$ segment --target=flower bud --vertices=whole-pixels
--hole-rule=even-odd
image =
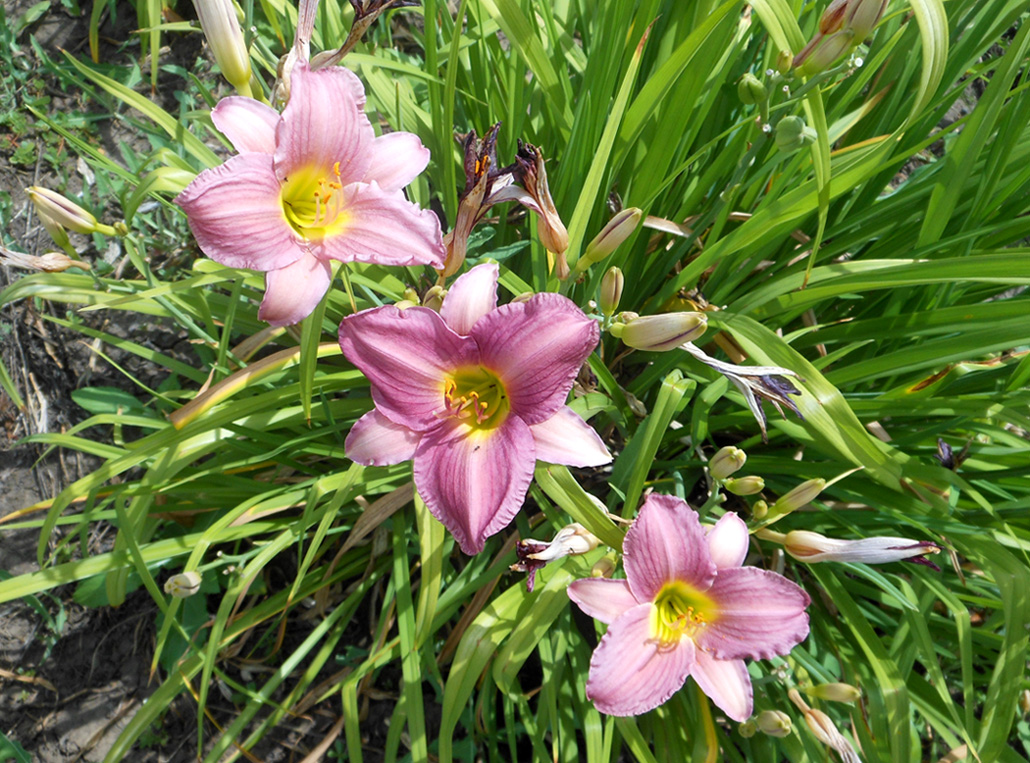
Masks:
[[[884,536],[855,540],[833,539],[811,531],[793,530],[785,535],[784,550],[795,559],[808,563],[831,561],[873,564],[907,560],[932,565],[922,556],[939,553],[940,549],[937,545],[928,541],[917,541],[900,537]]]
[[[855,41],[860,42],[867,38],[879,21],[887,5],[887,0],[851,0],[845,21],[845,26],[853,32]]]
[[[251,68],[249,54],[247,50],[233,0],[194,0],[194,4],[201,27],[217,63],[225,79],[239,91],[249,95],[250,91]]]
[[[787,737],[792,731],[792,722],[790,716],[781,711],[775,710],[767,710],[760,713],[755,720],[758,729],[767,735],[779,738]]]
[[[622,270],[617,267],[612,267],[607,270],[602,279],[600,294],[600,307],[603,314],[610,317],[618,307],[622,295],[624,284],[624,276]]]
[[[861,696],[861,692],[857,687],[844,683],[834,682],[812,686],[804,689],[804,692],[809,696],[829,701],[849,703],[855,703]]]
[[[1030,715],[1030,689],[1025,689],[1020,694],[1018,700],[1018,705],[1020,712],[1024,718]]]
[[[97,219],[90,213],[81,207],[55,191],[39,186],[33,186],[26,189],[27,194],[33,203],[38,214],[45,224],[48,221],[68,230],[87,235],[97,231]]]
[[[419,305],[421,301],[418,294],[416,290],[410,287],[406,287],[403,293],[403,299],[412,302]]]
[[[590,576],[596,578],[611,578],[615,571],[616,567],[616,559],[610,554],[604,556],[595,563],[591,569]]]
[[[765,101],[769,95],[766,86],[756,77],[750,73],[745,73],[738,83],[737,90],[739,100],[746,105],[754,105]]]
[[[422,305],[437,312],[441,309],[444,297],[446,293],[446,289],[439,285],[434,285],[428,289],[423,298]]]
[[[758,728],[754,720],[749,719],[749,720],[742,723],[738,726],[738,732],[742,738],[748,739],[754,736],[757,732]]]
[[[734,446],[724,446],[710,460],[708,464],[711,475],[714,479],[722,481],[743,467],[746,461],[746,452]]]
[[[833,0],[824,11],[819,20],[818,26],[818,30],[821,34],[826,35],[834,33],[842,28],[846,17],[851,0]]]
[[[175,575],[167,580],[164,585],[164,592],[176,598],[185,598],[193,595],[199,592],[202,579],[201,573],[194,571],[190,571]]]
[[[769,507],[766,501],[759,499],[752,507],[752,515],[757,520],[762,520],[767,516]]]
[[[597,236],[587,245],[584,252],[576,264],[576,270],[581,271],[592,265],[601,261],[614,252],[636,229],[642,216],[642,209],[631,207],[622,210],[612,217]]]
[[[793,66],[793,62],[794,56],[788,51],[780,51],[777,57],[774,68],[779,74],[784,75],[788,73]]]
[[[793,153],[814,142],[816,138],[816,132],[806,124],[803,118],[796,116],[786,116],[776,124],[774,138],[776,146],[785,153]]]
[[[794,60],[794,65],[798,67],[803,75],[808,76],[819,73],[827,69],[847,53],[851,48],[855,38],[855,33],[852,29],[845,27],[831,34],[825,35],[818,34],[801,52]]]
[[[688,342],[695,341],[706,331],[707,319],[703,313],[689,312],[675,312],[639,317],[625,324],[617,323],[612,326],[612,334],[621,339],[628,346],[640,350],[660,352],[674,349]]]
[[[741,496],[753,495],[761,492],[765,487],[763,478],[751,475],[737,478],[733,477],[724,480],[723,484],[726,490],[736,495]]]
[[[821,478],[807,480],[800,484],[778,499],[771,508],[771,512],[777,516],[792,512],[808,504],[820,494],[826,485],[826,480]]]

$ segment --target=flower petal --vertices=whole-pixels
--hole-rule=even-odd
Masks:
[[[498,375],[504,384],[514,413],[532,426],[548,419],[561,408],[583,363],[597,345],[599,336],[598,323],[589,318],[570,300],[558,294],[543,293],[535,295],[524,302],[510,303],[496,309],[479,320],[469,334],[476,339],[482,355],[483,365]]]
[[[753,692],[751,680],[744,662],[740,660],[718,660],[700,648],[696,651],[696,663],[691,675],[706,695],[734,721],[743,722],[749,718],[753,709]]]
[[[536,446],[536,455],[538,460],[577,467],[598,466],[612,461],[612,456],[595,430],[567,406],[562,406],[555,415],[545,421],[530,427]]]
[[[280,114],[269,106],[249,97],[231,96],[221,99],[211,113],[212,120],[219,131],[228,138],[235,149],[241,153],[255,152],[269,154],[275,154],[275,132],[280,119]]]
[[[327,176],[338,163],[342,185],[346,185],[364,177],[370,165],[375,134],[369,121],[356,100],[355,75],[340,66],[311,72],[306,66],[298,65],[291,74],[291,97],[282,113],[276,135],[275,167],[278,178],[283,181],[296,171],[318,167]]]
[[[413,459],[421,434],[401,425],[395,424],[376,410],[373,410],[363,416],[355,423],[347,437],[345,446],[347,457],[356,462],[368,466],[388,466]]]
[[[478,320],[496,308],[497,302],[497,285],[499,273],[498,265],[489,263],[476,266],[461,276],[453,283],[444,299],[440,312],[448,326],[458,334],[467,335]]]
[[[527,426],[516,416],[508,416],[501,425],[491,430],[475,430],[462,423],[448,422],[423,434],[414,458],[414,480],[418,490],[431,512],[454,536],[462,550],[469,555],[482,551],[486,538],[504,529],[522,506],[533,476],[535,460],[532,436]]]
[[[331,283],[332,275],[330,264],[317,258],[307,252],[298,261],[280,269],[266,272],[266,291],[258,315],[259,319],[266,321],[272,326],[283,326],[297,323],[310,314],[325,295]]]
[[[746,525],[735,512],[727,512],[710,528],[706,528],[707,539],[711,558],[718,570],[741,567],[749,549],[750,536]]]
[[[394,422],[420,432],[437,427],[440,423],[437,413],[443,409],[445,376],[459,366],[477,363],[478,359],[474,342],[451,332],[437,313],[427,308],[413,307],[402,311],[392,305],[361,311],[343,319],[339,331],[340,345],[347,359],[363,372],[372,383],[372,397],[381,413]]]
[[[566,589],[571,600],[576,603],[583,612],[604,623],[611,624],[626,611],[641,604],[632,594],[626,581],[600,578],[587,578],[574,581]]]
[[[645,501],[624,540],[624,565],[629,584],[635,596],[642,601],[652,601],[663,586],[672,581],[683,581],[700,591],[709,589],[716,574],[716,566],[712,561],[697,514],[682,500],[672,496],[653,494]]]
[[[662,704],[683,686],[695,663],[695,647],[691,639],[683,638],[677,645],[662,647],[652,638],[650,622],[654,605],[646,602],[628,610],[611,624],[592,655],[586,689],[586,696],[592,700],[599,711],[610,715],[625,716],[642,714]]]
[[[430,154],[417,135],[405,132],[394,132],[375,138],[371,148],[372,153],[369,166],[361,181],[368,183],[374,181],[385,191],[396,191],[411,183],[428,165]]]
[[[809,619],[805,609],[811,601],[804,590],[783,576],[773,572],[750,567],[721,570],[707,594],[714,599],[718,607],[718,614],[697,639],[700,647],[711,652],[719,660],[748,658],[765,659],[789,653],[792,648],[807,637],[809,630]]]
[[[354,183],[342,189],[341,216],[346,218],[345,223],[321,241],[319,252],[323,256],[345,262],[355,261],[397,266],[426,265],[441,269],[445,257],[439,221],[435,214],[407,201],[400,191],[386,192],[373,183]]]
[[[231,157],[226,163],[201,173],[174,201],[186,211],[190,226],[202,251],[211,258],[224,265],[261,271],[276,270],[296,262],[306,252],[285,218],[280,198],[280,185],[274,174],[271,156],[258,153],[247,153]]]

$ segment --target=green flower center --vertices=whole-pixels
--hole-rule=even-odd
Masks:
[[[444,379],[444,398],[447,415],[462,419],[477,429],[489,429],[500,425],[506,418],[510,410],[510,404],[504,386],[495,374],[479,366],[470,366],[457,369]]]
[[[682,581],[675,581],[662,587],[655,599],[655,608],[650,619],[652,637],[663,645],[674,645],[683,637],[694,639],[710,624],[716,621],[719,616],[718,606],[712,598]]]
[[[327,174],[313,167],[294,172],[282,185],[281,196],[282,207],[287,221],[298,234],[307,239],[319,240],[334,233],[338,233],[346,226],[349,216],[343,209],[342,187],[339,162],[333,165],[331,173]]]

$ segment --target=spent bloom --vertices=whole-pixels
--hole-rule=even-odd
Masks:
[[[564,403],[580,368],[599,341],[599,327],[567,298],[547,292],[497,307],[497,265],[479,265],[455,280],[438,313],[422,306],[401,310],[391,305],[363,311],[342,320],[339,333],[343,354],[369,378],[375,409],[356,422],[346,441],[347,456],[364,465],[390,465],[413,459],[414,483],[432,513],[454,535],[465,554],[479,553],[488,537],[506,528],[523,503],[537,460],[582,467],[608,463],[612,458],[597,433]]]
[[[610,625],[591,659],[586,694],[602,713],[624,716],[644,713],[667,701],[691,675],[705,693],[733,720],[744,721],[752,714],[752,687],[744,658],[763,659],[786,654],[808,635],[808,596],[800,587],[775,572],[742,566],[750,540],[746,526],[735,513],[726,513],[706,534],[696,514],[683,500],[670,496],[652,495],[647,499],[624,539],[625,580],[583,579],[571,583],[568,595],[588,614]]]
[[[573,523],[561,529],[551,541],[541,541],[529,538],[520,540],[516,545],[517,562],[509,567],[511,571],[527,573],[526,583],[529,593],[534,589],[536,572],[550,562],[571,555],[581,555],[593,550],[600,544],[600,540],[578,523]]]
[[[443,265],[441,231],[436,216],[406,200],[402,189],[426,167],[430,154],[414,134],[398,132],[377,137],[363,110],[365,99],[362,85],[353,73],[340,67],[311,72],[302,62],[292,72],[291,97],[282,114],[248,97],[223,98],[212,112],[212,120],[240,153],[218,167],[202,172],[175,200],[185,210],[201,250],[224,265],[266,272],[266,291],[258,317],[277,327],[294,323],[309,315],[331,285],[331,260],[368,262],[386,265]]]

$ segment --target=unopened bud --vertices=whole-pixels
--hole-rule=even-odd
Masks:
[[[48,221],[68,230],[87,235],[97,231],[97,219],[90,213],[81,207],[55,191],[39,186],[33,186],[25,189],[27,194],[33,203],[39,216],[44,222]]]
[[[598,235],[589,243],[580,259],[576,264],[577,271],[581,271],[592,265],[601,261],[614,252],[636,229],[642,216],[642,209],[633,207],[623,209],[611,218]]]
[[[794,558],[807,563],[834,561],[873,564],[907,560],[934,566],[922,557],[940,552],[940,548],[930,541],[918,541],[901,537],[883,536],[854,540],[845,540],[830,538],[811,531],[794,530],[786,534],[783,542],[785,551]]]
[[[398,310],[405,310],[412,307],[420,306],[420,303],[418,301],[414,301],[407,299],[403,299],[393,304]]]
[[[600,294],[600,306],[602,313],[606,316],[613,315],[619,304],[624,286],[624,276],[622,270],[617,267],[610,267],[602,278]]]
[[[611,329],[613,335],[621,339],[627,346],[641,350],[658,352],[672,350],[688,342],[693,342],[705,333],[708,318],[702,313],[690,312],[677,312],[639,317],[625,324],[615,323]]]
[[[410,287],[406,287],[403,293],[403,299],[410,301],[417,304],[421,302],[417,291]]]
[[[766,501],[759,499],[752,507],[752,514],[755,519],[760,520],[764,519],[768,515],[769,507]]]
[[[746,105],[754,105],[765,101],[769,95],[766,86],[756,77],[750,73],[745,73],[738,83],[737,90],[739,100]]]
[[[778,516],[792,512],[808,504],[820,494],[826,485],[826,480],[821,478],[806,480],[782,496],[772,505],[771,512]]]
[[[1025,689],[1020,694],[1018,700],[1018,706],[1021,713],[1024,717],[1030,714],[1030,689]]]
[[[725,489],[729,492],[739,496],[753,495],[761,492],[765,487],[763,478],[751,475],[737,478],[735,477],[730,477],[723,482]]]
[[[611,578],[616,569],[616,559],[610,554],[604,556],[595,563],[591,569],[590,573],[591,577],[598,578]]]
[[[176,598],[185,598],[193,595],[199,592],[202,579],[201,573],[195,571],[191,571],[178,574],[168,579],[164,585],[164,592]]]
[[[848,7],[851,0],[833,0],[824,11],[819,20],[818,27],[819,32],[825,35],[831,34],[841,29],[848,11]]]
[[[808,76],[819,73],[827,69],[847,53],[851,48],[855,38],[855,33],[852,29],[845,27],[831,34],[825,35],[817,35],[802,51],[794,60],[794,65],[800,67],[801,74]]]
[[[238,90],[250,94],[251,67],[249,54],[247,50],[233,0],[194,0],[194,4],[201,27],[223,76]]]
[[[887,0],[850,0],[845,25],[853,32],[855,41],[860,42],[867,38],[879,21],[887,5]]]
[[[762,731],[764,734],[778,738],[782,738],[788,736],[792,731],[792,722],[790,716],[781,711],[775,710],[767,710],[760,713],[755,720],[758,729]]]
[[[776,146],[785,153],[793,153],[810,144],[816,140],[816,132],[806,124],[804,119],[798,116],[787,116],[780,120],[776,125],[774,138]]]
[[[738,732],[740,736],[747,739],[753,737],[756,733],[758,729],[755,721],[750,719],[742,723],[738,727]]]
[[[793,62],[794,56],[788,51],[780,51],[775,62],[775,69],[779,74],[784,75],[788,73],[793,66]]]
[[[834,682],[812,686],[802,690],[809,696],[829,701],[849,703],[855,703],[861,696],[861,692],[857,687],[844,683]]]
[[[425,294],[422,302],[423,306],[438,312],[441,308],[446,291],[444,287],[437,285],[433,285]]]
[[[722,481],[742,468],[746,461],[746,452],[734,446],[724,446],[710,460],[708,465],[711,474],[714,479]]]

